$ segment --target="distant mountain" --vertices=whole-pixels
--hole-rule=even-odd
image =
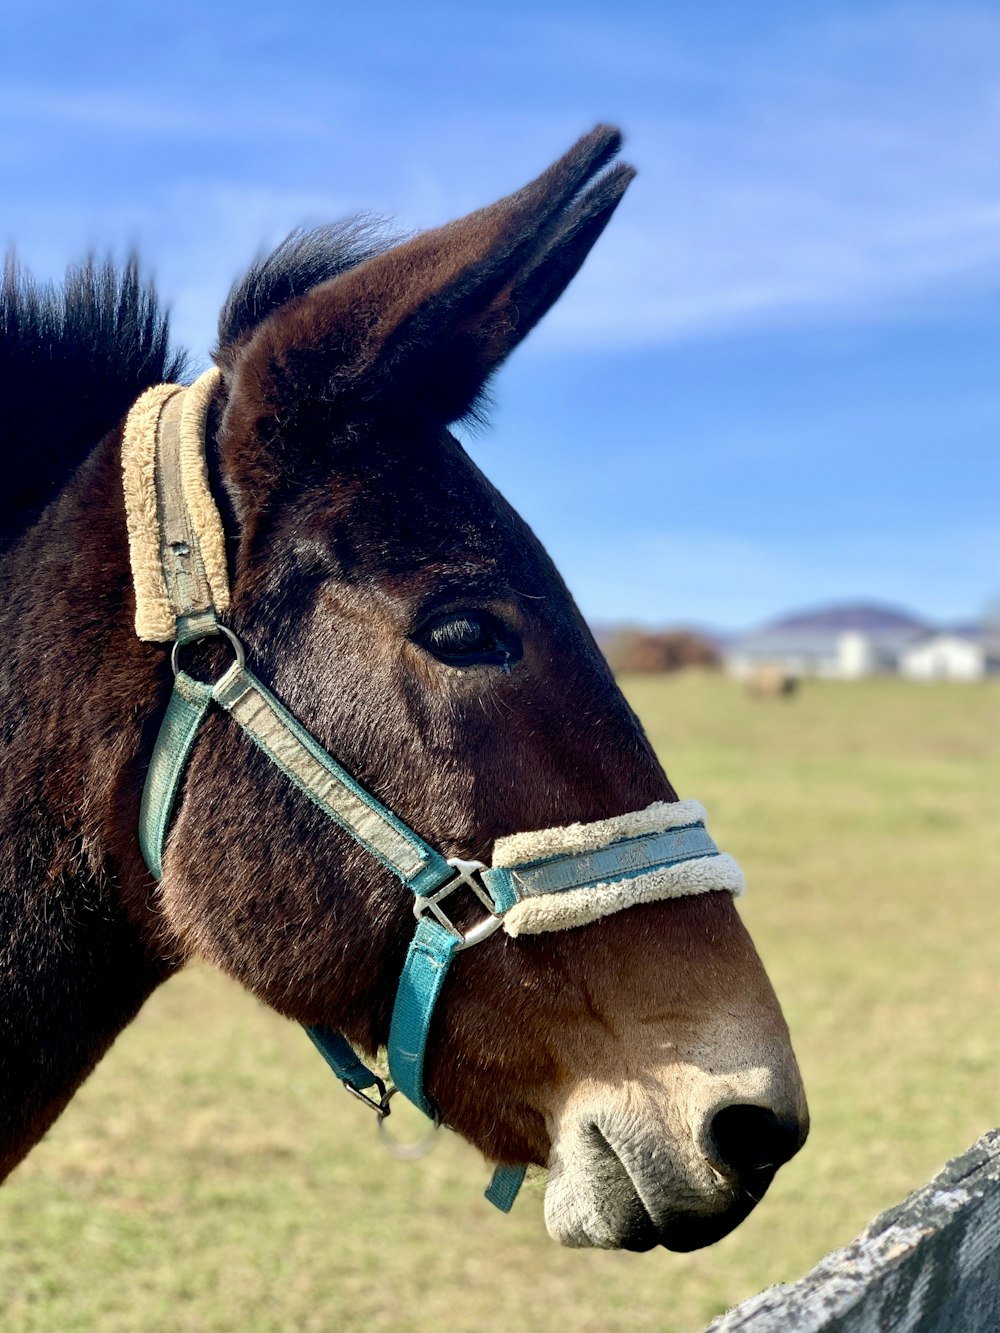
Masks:
[[[905,633],[926,631],[932,627],[927,621],[901,609],[867,603],[851,603],[795,613],[768,624],[765,628],[766,632],[837,631],[855,630],[875,634]]]
[[[900,608],[877,603],[852,602],[797,611],[751,630],[748,637],[780,635],[835,634],[846,631],[859,631],[876,637],[887,636],[905,637],[934,631],[940,627],[923,617]],[[726,652],[735,641],[745,639],[747,634],[705,625],[691,624],[636,625],[627,621],[615,624],[606,622],[590,626],[603,652],[615,636],[624,630],[639,628],[655,634],[677,630],[692,633],[706,640],[721,652]],[[981,627],[971,623],[953,628],[953,633],[981,633]]]
[[[599,647],[605,651],[611,641],[623,631],[637,629],[652,634],[671,633],[678,632],[691,634],[704,640],[720,651],[726,648],[736,636],[732,631],[696,624],[680,624],[672,623],[656,625],[637,625],[627,622],[612,624],[602,623],[590,625],[590,628]]]

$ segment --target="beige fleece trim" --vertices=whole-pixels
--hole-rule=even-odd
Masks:
[[[577,927],[633,906],[661,900],[721,891],[740,897],[745,887],[744,875],[732,856],[722,853],[657,869],[630,879],[601,883],[559,893],[543,894],[522,900],[504,914],[504,929],[511,936],[540,933]]]
[[[224,532],[220,516],[209,488],[205,446],[205,429],[208,410],[222,374],[216,366],[203,373],[185,392],[179,431],[180,480],[188,515],[199,549],[214,608],[220,614],[229,608],[229,591]]]
[[[223,613],[230,604],[223,524],[209,488],[205,450],[205,427],[208,410],[222,375],[214,366],[187,388],[174,384],[157,385],[143,393],[127,415],[122,444],[122,466],[130,561],[136,600],[135,627],[138,638],[151,642],[169,642],[175,638],[177,617],[183,610],[173,605],[161,562],[161,534],[156,479],[157,432],[165,405],[179,393],[183,394],[178,447],[181,492],[215,610]]]
[[[671,829],[706,822],[705,808],[695,800],[668,802],[656,802],[644,809],[585,824],[579,823],[537,831],[508,835],[497,840],[493,848],[492,863],[493,867],[510,867],[528,864],[558,856],[595,851],[629,838],[655,834]]]
[[[126,419],[122,444],[123,481],[130,560],[136,600],[135,627],[138,637],[145,641],[159,642],[173,640],[175,631],[175,618],[162,571],[155,471],[157,425],[164,406],[176,394],[183,391],[183,385],[161,384],[146,390],[136,401]]]

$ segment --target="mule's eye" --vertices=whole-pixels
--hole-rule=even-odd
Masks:
[[[496,665],[507,669],[522,656],[522,648],[518,636],[496,616],[484,609],[441,614],[426,622],[414,635],[414,640],[442,662],[455,666]]]

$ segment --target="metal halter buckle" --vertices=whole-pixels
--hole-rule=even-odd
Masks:
[[[419,920],[429,913],[443,926],[460,941],[457,947],[457,952],[485,940],[501,926],[503,918],[495,909],[495,904],[484,885],[478,877],[479,872],[487,868],[483,862],[449,858],[447,864],[456,870],[456,875],[435,892],[427,896],[416,896],[414,903],[414,914]],[[472,891],[489,913],[488,917],[464,933],[451,920],[440,904],[442,900],[463,887]]]
[[[377,1101],[371,1096],[348,1081],[343,1081],[343,1086],[348,1093],[376,1112],[380,1122],[386,1118],[391,1112],[390,1102],[396,1088],[387,1089],[385,1083],[378,1075],[372,1074],[380,1097]]]

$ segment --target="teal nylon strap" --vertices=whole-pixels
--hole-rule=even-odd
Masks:
[[[235,663],[213,688],[179,672],[153,754],[140,808],[140,843],[147,866],[156,878],[161,877],[164,844],[191,749],[213,699],[227,712],[299,789],[398,876],[416,894],[430,894],[455,874],[444,858],[357,784],[249,671]],[[408,953],[394,1007],[389,1046],[390,1069],[397,1088],[432,1119],[434,1111],[423,1089],[423,1066],[432,1015],[459,939],[433,919],[422,919]],[[376,1085],[376,1076],[357,1056],[344,1037],[323,1026],[305,1029],[339,1080],[358,1090]]]
[[[440,923],[430,917],[422,917],[408,951],[394,1004],[388,1049],[390,1074],[396,1087],[427,1116],[433,1118],[436,1112],[424,1090],[424,1063],[432,1016],[449,967],[460,941]],[[525,1166],[498,1165],[483,1197],[506,1214],[512,1208],[526,1173]]]
[[[196,612],[178,617],[175,626],[175,641],[181,645],[204,638],[219,635],[221,630],[214,610],[209,609],[201,612]]]
[[[319,1026],[305,1027],[306,1032],[338,1079],[356,1090],[360,1090],[378,1085],[379,1081],[376,1075],[362,1062],[344,1036],[328,1028]]]
[[[337,763],[249,670],[235,662],[215,686],[211,696],[226,710],[275,765],[329,817],[338,823],[416,894],[430,893],[455,875],[443,857],[370,794]]]
[[[144,860],[151,874],[158,880],[162,877],[163,848],[191,749],[212,701],[212,688],[181,673],[175,679],[174,688],[155,745],[141,799],[139,825],[140,846]]]
[[[499,1165],[494,1170],[490,1185],[484,1193],[485,1198],[504,1213],[508,1213],[511,1209],[526,1175],[526,1166]]]
[[[435,1111],[424,1090],[423,1069],[432,1016],[459,939],[436,920],[425,916],[421,918],[407,954],[397,991],[391,1022],[388,1050],[389,1070],[396,1087],[427,1116],[433,1118]]]
[[[526,898],[587,887],[595,884],[626,879],[653,870],[695,859],[718,854],[718,848],[702,824],[698,823],[625,840],[591,853],[574,853],[508,868],[502,867],[484,870],[481,875],[500,913]]]

